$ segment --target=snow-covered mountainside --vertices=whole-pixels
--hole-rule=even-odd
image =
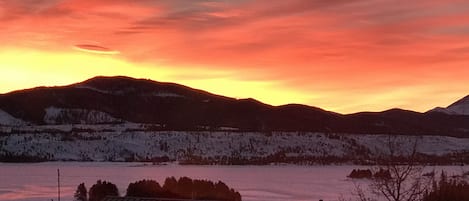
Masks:
[[[119,77],[96,77],[83,82],[61,87],[41,87],[16,91],[0,95],[0,161],[76,160],[111,161],[179,161],[184,163],[221,164],[266,164],[271,162],[298,163],[319,163],[352,162],[364,163],[371,161],[385,151],[387,136],[392,135],[408,151],[412,142],[418,139],[422,160],[437,162],[452,162],[464,160],[469,164],[469,96],[447,107],[433,110],[440,113],[423,113],[399,109],[395,109],[379,112],[361,112],[353,114],[340,114],[305,105],[293,104],[277,106],[268,105],[253,99],[236,99],[214,94],[174,83],[166,83],[149,80],[118,76]]]
[[[2,125],[15,126],[19,126],[27,124],[23,121],[14,117],[8,113],[0,109],[0,126]]]
[[[127,123],[118,125],[66,125],[26,126],[3,131],[0,136],[0,155],[6,161],[15,159],[64,160],[93,161],[177,161],[181,163],[214,164],[251,164],[292,163],[303,164],[348,162],[365,163],[388,152],[387,145],[391,136],[385,135],[370,135],[332,134],[308,132],[244,132],[222,131],[211,132],[207,131],[190,132],[186,131],[151,131],[151,125]],[[419,142],[416,148],[421,155],[430,157],[437,162],[460,162],[458,154],[464,154],[469,153],[469,139],[443,136],[393,136],[393,141],[400,146],[398,153],[410,153],[415,141]]]
[[[448,114],[453,115],[469,115],[469,96],[467,96],[463,98],[454,103],[447,107],[446,108],[438,107],[430,111],[433,112],[439,112]]]

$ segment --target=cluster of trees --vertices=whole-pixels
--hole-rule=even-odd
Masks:
[[[368,169],[353,169],[352,172],[346,177],[357,179],[362,179],[367,178],[365,179],[380,178],[391,178],[391,174],[389,171],[382,168],[379,168],[377,171],[373,172],[372,170]]]
[[[125,196],[130,197],[161,198],[189,199],[198,200],[208,200],[231,201],[241,201],[241,195],[233,189],[228,187],[226,184],[220,181],[215,183],[211,181],[203,180],[196,180],[186,177],[182,177],[178,179],[174,177],[167,177],[162,187],[156,180],[142,180],[131,183],[129,185]],[[114,184],[104,181],[99,181],[91,187],[88,193],[84,184],[83,183],[78,186],[74,196],[76,201],[100,201],[107,196],[120,196],[117,188]]]
[[[387,145],[390,152],[384,153],[382,160],[378,162],[378,166],[371,170],[353,170],[349,177],[370,177],[370,184],[368,190],[364,190],[360,186],[356,186],[354,194],[358,197],[357,201],[374,201],[378,200],[395,201],[469,201],[469,184],[464,177],[468,175],[467,173],[460,176],[456,176],[449,179],[443,171],[438,181],[435,177],[435,172],[423,173],[424,167],[420,161],[417,151],[417,139],[414,143],[414,147],[406,153],[397,151],[402,150],[396,142],[390,137]]]
[[[87,189],[84,183],[79,184],[76,191],[74,195],[75,199],[75,201],[99,201],[103,200],[106,196],[119,196],[119,192],[117,187],[115,184],[105,181],[98,180],[96,184],[94,184],[90,189],[88,193]]]
[[[359,169],[353,169],[352,172],[346,177],[358,179],[367,178],[372,178],[373,175],[371,170],[369,169],[363,169],[365,170]]]
[[[23,153],[20,154],[6,151],[3,151],[3,153],[0,153],[0,162],[22,163],[27,163],[44,162],[49,160],[54,156],[52,155],[48,155],[44,156],[38,155],[30,155]]]
[[[220,181],[216,183],[205,180],[193,180],[187,177],[182,177],[177,180],[175,177],[168,177],[162,187],[155,180],[142,180],[129,184],[126,196],[137,197],[159,197],[172,198],[185,199],[208,200],[233,201],[241,201],[241,195],[234,190],[229,188],[226,184]]]
[[[305,155],[297,156],[287,156],[286,152],[279,152],[265,156],[252,157],[236,156],[210,157],[191,156],[187,156],[184,160],[180,161],[179,164],[186,165],[259,165],[282,164],[314,165],[321,164],[327,165],[332,164],[338,164],[351,161],[351,158],[335,156],[323,155],[325,156],[309,156]],[[360,161],[356,163],[361,164]]]
[[[379,161],[375,162],[379,166],[374,166],[367,174],[372,174],[368,190],[364,190],[360,186],[356,186],[355,196],[356,194],[359,201],[373,201],[377,200],[396,201],[422,201],[422,198],[425,192],[428,192],[428,185],[431,181],[432,177],[424,176],[423,167],[418,161],[417,145],[418,139],[415,139],[413,148],[409,150],[403,149],[397,140],[390,136],[387,142],[387,151],[383,152]]]
[[[432,186],[431,191],[424,194],[423,201],[464,201],[469,200],[469,183],[461,178],[464,177],[458,177],[448,178],[445,172],[442,172],[439,181],[434,180]]]

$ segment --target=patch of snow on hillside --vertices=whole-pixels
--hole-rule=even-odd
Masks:
[[[8,113],[2,110],[0,110],[0,125],[15,126],[24,125],[27,124],[23,121],[14,117]]]
[[[103,90],[93,87],[81,84],[80,85],[76,85],[75,88],[82,89],[87,89],[91,90],[105,94],[111,94],[111,92],[104,90]]]
[[[150,94],[150,96],[161,97],[176,97],[181,98],[185,96],[183,96],[175,93],[167,92],[154,92]]]
[[[115,90],[111,91],[99,89],[94,87],[81,84],[82,85],[76,85],[75,88],[86,89],[92,90],[97,92],[105,94],[118,95],[123,95],[138,91],[134,88],[130,87],[118,90]],[[170,97],[183,98],[184,96],[176,93],[159,91],[159,92],[142,93],[141,95],[145,96],[164,97]]]
[[[437,107],[429,111],[432,112],[439,112],[448,114],[453,115],[469,115],[469,97],[466,97],[447,107],[448,108]]]
[[[45,109],[45,114],[43,119],[45,123],[50,124],[96,124],[109,123],[118,122],[122,122],[122,120],[117,119],[106,113],[100,111],[81,109],[74,109],[58,108],[53,106]]]

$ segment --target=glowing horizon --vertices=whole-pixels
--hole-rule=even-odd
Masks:
[[[467,84],[469,73],[469,35],[469,3],[462,0],[403,1],[375,0],[342,1],[294,0],[289,2],[260,0],[254,1],[151,1],[112,1],[46,0],[33,2],[8,0],[0,2],[0,41],[0,93],[40,86],[51,86],[72,84],[97,76],[112,76],[119,75],[177,83],[233,98],[254,98],[267,104],[278,105],[297,103],[318,107],[335,112],[346,113],[365,111],[381,111],[393,108],[399,108],[423,112],[438,106],[444,107],[469,94]]]

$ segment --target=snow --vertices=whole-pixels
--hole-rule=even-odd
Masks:
[[[74,123],[89,124],[111,123],[112,122],[123,122],[123,121],[113,117],[106,113],[98,111],[81,109],[73,109],[59,108],[51,106],[45,109],[45,114],[43,119],[45,123],[50,124]]]
[[[239,128],[229,127],[220,127],[219,130],[224,131],[235,131],[239,130]]]
[[[0,110],[0,125],[9,125],[11,126],[15,125],[17,126],[24,125],[27,124],[23,121],[14,117],[8,113],[2,110]]]
[[[329,201],[348,200],[355,200],[355,186],[360,185],[366,190],[368,186],[368,180],[355,180],[346,178],[352,169],[365,169],[371,167],[346,165],[338,166],[204,166],[154,165],[143,163],[73,162],[48,162],[44,163],[0,163],[1,178],[6,182],[0,182],[0,201],[26,201],[49,200],[57,198],[57,174],[56,169],[60,169],[61,177],[61,200],[73,200],[73,195],[79,183],[84,183],[88,189],[99,180],[103,180],[115,183],[121,195],[125,194],[129,183],[144,179],[151,179],[163,184],[166,177],[173,176],[177,178],[184,176],[196,179],[203,179],[213,181],[222,181],[232,188],[240,192],[243,201],[286,201],[325,200]],[[436,167],[427,167],[429,171],[433,170],[437,171],[444,170],[451,174],[459,174],[468,167],[444,166]]]
[[[123,161],[129,157],[136,157],[141,159],[166,156],[174,160],[184,160],[188,157],[195,156],[206,158],[238,157],[248,159],[255,157],[265,157],[281,153],[291,157],[320,157],[324,156],[349,157],[354,158],[364,150],[371,155],[377,156],[387,153],[387,143],[389,139],[389,135],[374,135],[330,134],[306,132],[274,132],[270,133],[252,132],[217,131],[213,132],[205,131],[151,131],[145,130],[148,125],[132,123],[123,124],[71,125],[25,126],[5,133],[6,135],[0,136],[0,154],[7,152],[37,156],[48,157],[52,160],[66,160]],[[469,152],[469,139],[443,136],[393,136],[393,141],[400,145],[399,150],[401,154],[410,153],[416,140],[418,142],[417,147],[418,152],[431,155],[442,155],[456,153]]]
[[[106,94],[119,95],[123,95],[129,93],[134,92],[138,89],[130,87],[118,90],[114,90],[112,91],[99,89],[91,86],[80,84],[82,85],[76,85],[75,88],[86,89],[92,90],[101,93]],[[170,92],[158,91],[154,91],[152,92],[144,92],[140,95],[144,96],[163,97],[175,97],[180,98],[185,97],[182,95]]]
[[[73,195],[78,184],[84,182],[88,190],[98,179],[115,183],[121,194],[125,194],[128,184],[143,179],[152,179],[162,184],[166,177],[173,176],[177,178],[184,176],[196,179],[203,179],[213,181],[222,181],[232,188],[240,192],[244,201],[282,201],[287,200],[292,201],[319,200],[338,201],[341,194],[349,195],[353,187],[353,182],[346,179],[346,175],[357,166],[326,166],[310,167],[288,166],[183,166],[168,165],[155,166],[138,163],[92,163],[82,162],[78,163],[72,162],[47,162],[49,163],[26,164],[10,164],[0,165],[0,170],[3,174],[2,178],[9,182],[0,183],[0,201],[22,201],[49,200],[57,198],[56,175],[56,169],[60,169],[61,177],[61,195],[63,200],[73,200]]]
[[[110,91],[102,90],[97,88],[82,84],[78,85],[76,85],[75,88],[82,89],[87,89],[101,93],[106,94],[111,94],[111,92]]]
[[[181,98],[185,96],[183,96],[175,93],[167,92],[151,92],[153,93],[145,94],[147,96],[162,97],[174,97]]]
[[[456,105],[446,108],[444,108],[438,107],[430,111],[435,112],[439,112],[451,115],[469,115],[469,104],[467,105]]]
[[[446,108],[438,107],[430,111],[435,112],[440,112],[452,115],[469,115],[469,98],[465,98],[460,100]]]

